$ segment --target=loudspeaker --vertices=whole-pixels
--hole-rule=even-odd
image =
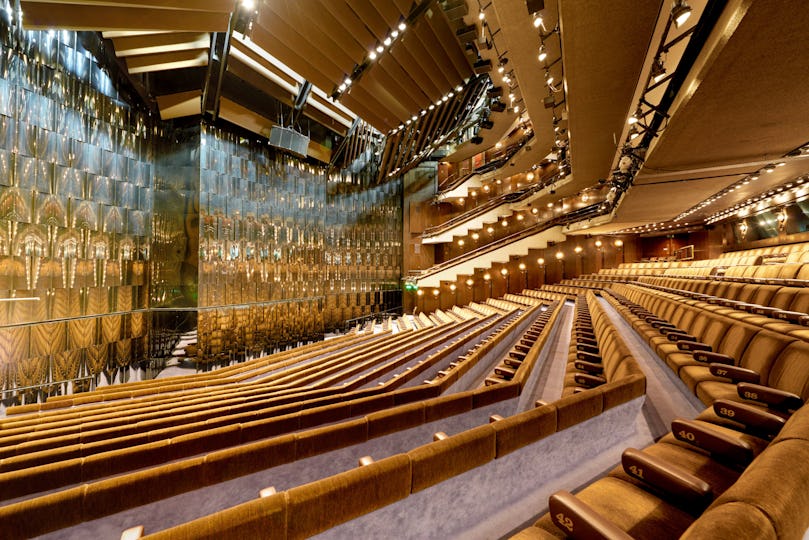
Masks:
[[[475,62],[473,66],[474,72],[477,74],[484,74],[490,72],[492,69],[492,64],[491,60],[487,59],[482,59]]]
[[[481,129],[492,129],[494,125],[492,121],[487,119],[480,122],[479,125]]]
[[[483,138],[480,136],[475,136],[470,139],[473,144],[480,144],[483,142]]]
[[[490,109],[492,112],[504,112],[506,108],[505,104],[504,103],[499,101],[496,101],[492,103],[491,102]]]
[[[477,28],[474,24],[457,29],[456,35],[460,43],[472,42],[476,39],[477,33]]]
[[[309,141],[309,137],[299,133],[293,129],[279,126],[273,126],[270,133],[269,142],[270,145],[289,151],[302,157],[307,157]]]

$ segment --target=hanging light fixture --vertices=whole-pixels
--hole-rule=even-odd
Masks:
[[[692,11],[691,7],[683,0],[674,0],[671,12],[672,19],[674,20],[675,27],[679,28],[681,26],[688,20],[691,15]]]
[[[630,118],[629,116],[628,122],[630,125],[638,123],[643,116],[643,113],[640,107],[638,107],[635,112]]]
[[[651,73],[652,80],[656,83],[660,82],[666,75],[666,70],[663,61],[662,56],[658,55],[655,59],[652,66]]]

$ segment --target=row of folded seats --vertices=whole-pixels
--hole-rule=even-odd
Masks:
[[[679,298],[681,302],[709,311],[720,313],[736,319],[784,333],[806,338],[808,334],[803,326],[809,326],[809,288],[718,281],[690,280],[685,278],[669,279],[656,279],[649,278],[640,280],[634,285],[621,285],[638,294],[636,284],[641,289],[656,291],[658,295],[666,295],[672,298]]]
[[[636,302],[626,296],[616,291],[605,291],[605,296],[669,366],[708,407],[693,420],[678,419],[671,423],[672,431],[646,450],[626,449],[619,466],[575,495],[563,490],[550,496],[548,513],[514,537],[523,540],[534,538],[598,538],[615,539],[674,538],[734,540],[740,538],[802,539],[809,526],[809,495],[804,488],[809,480],[809,408],[803,405],[809,393],[809,343],[669,299],[638,295]]]
[[[393,503],[478,467],[486,467],[491,463],[533,443],[594,417],[605,411],[642,396],[645,391],[645,376],[634,361],[625,361],[627,369],[605,384],[570,395],[548,404],[539,402],[530,410],[506,417],[494,413],[489,419],[489,423],[449,436],[437,431],[432,442],[406,452],[374,461],[373,456],[361,457],[357,468],[282,492],[268,491],[266,496],[163,531],[149,531],[151,539],[212,538],[228,535],[232,537],[266,537],[269,530],[279,538],[298,538],[307,537]],[[481,401],[492,391],[503,399],[517,396],[528,375],[526,358],[512,380],[472,391]],[[557,314],[562,306],[560,302],[546,311]],[[593,330],[597,336],[607,326],[598,324]],[[553,321],[551,317],[542,334],[546,337]],[[540,348],[541,336],[533,345],[531,353]],[[496,405],[496,399],[486,397],[487,403]],[[598,301],[590,294],[592,303]]]
[[[617,308],[657,354],[707,406],[719,399],[742,401],[752,396],[763,406],[776,409],[785,406],[793,408],[809,395],[809,342],[784,333],[775,331],[712,311],[685,304],[674,298],[653,295],[626,286],[626,296],[619,290],[608,291],[607,296],[619,304]]]
[[[577,297],[575,305],[575,314],[571,334],[571,341],[563,386],[563,396],[577,393],[634,375],[642,373],[636,361],[629,351],[625,343],[593,292],[588,292]]]
[[[162,439],[166,430],[147,433],[148,445],[125,438],[116,449],[86,458],[56,457],[38,466],[0,473],[3,499],[12,499],[23,495],[64,488],[0,506],[0,529],[14,537],[34,536],[192,490],[378,437],[439,419],[447,418],[517,396],[520,388],[518,383],[442,396],[452,382],[449,377],[436,383],[380,393],[374,388],[336,394],[321,402],[296,395],[288,406],[262,411],[263,418],[246,417],[239,423],[223,425],[219,422],[195,424],[170,439]],[[523,315],[530,317],[540,310],[537,305]]]
[[[569,300],[574,300],[581,293],[593,289],[595,287],[585,286],[581,286],[570,284],[560,284],[556,285],[543,285],[540,290],[563,295]],[[595,288],[600,288],[600,284],[599,286]]]
[[[809,263],[795,262],[786,262],[778,264],[766,264],[755,266],[734,266],[726,268],[722,274],[716,276],[717,279],[740,282],[775,284],[797,286],[809,286]]]
[[[793,260],[788,262],[798,262],[794,259],[799,259],[806,256],[809,263],[809,242],[781,245],[737,251],[723,253],[719,258],[724,259],[747,256],[761,256],[767,259],[780,258],[791,259]]]
[[[559,305],[558,300],[539,314],[533,323],[527,328],[501,360],[497,364],[490,375],[486,377],[484,382],[486,386],[493,385],[512,380],[529,353],[543,334],[543,332],[551,319],[555,315]]]
[[[423,381],[427,384],[440,383],[446,386],[456,381],[465,374],[487,355],[488,351],[495,347],[501,340],[506,339],[519,323],[522,315],[515,312],[503,320],[484,338],[480,340],[444,368],[438,371],[433,379]],[[532,316],[530,315],[540,308],[535,307],[525,312],[522,316]]]
[[[446,353],[439,352],[419,363],[413,375],[405,372],[384,385],[362,389],[355,383],[317,390],[287,387],[280,389],[266,388],[260,383],[233,386],[226,390],[167,394],[165,399],[134,399],[4,418],[0,429],[0,498],[7,499],[65,486],[78,481],[88,481],[173,459],[189,456],[201,450],[253,441],[285,429],[299,429],[333,421],[357,413],[342,403],[365,398],[383,408],[393,395],[401,395],[401,403],[421,399],[422,395],[415,388],[392,392],[421,369],[442,358]],[[378,335],[375,341],[336,351],[337,359],[346,358],[356,370],[354,361],[367,354],[386,362],[388,354],[398,354],[393,361],[397,362],[403,352],[418,356],[454,338],[462,338],[470,331],[479,332],[498,321],[494,319],[475,329],[476,321],[447,326],[445,332],[435,329],[395,336]],[[329,354],[318,362],[305,364],[308,369],[322,371]],[[361,375],[359,381],[374,375],[372,371]],[[395,365],[387,363],[381,367],[387,368]]]
[[[809,495],[805,487],[809,481],[809,407],[800,407],[784,425],[773,426],[763,439],[700,420],[673,420],[672,431],[654,444],[641,450],[628,447],[622,455],[620,465],[575,494],[565,490],[558,491],[549,497],[548,512],[531,526],[512,537],[517,540],[557,538],[627,540],[671,538],[729,540],[752,538],[759,540],[803,539],[809,525]]]

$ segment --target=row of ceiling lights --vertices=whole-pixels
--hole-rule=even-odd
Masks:
[[[744,201],[722,211],[712,214],[705,222],[711,224],[722,220],[732,216],[735,214],[739,217],[744,217],[755,211],[761,211],[772,206],[783,204],[792,200],[800,198],[806,195],[808,185],[805,184],[809,178],[800,177],[795,180]]]
[[[774,172],[776,168],[785,165],[784,161],[773,164],[768,164],[755,173],[746,176],[742,179],[726,187],[722,190],[712,196],[674,218],[675,223],[713,204],[726,196],[759,179],[762,174],[770,174]]]
[[[365,61],[360,65],[355,67],[351,75],[346,76],[342,83],[338,85],[336,89],[331,96],[336,100],[345,92],[364,70],[369,65],[381,55],[386,49],[390,48],[393,44],[407,28],[406,21],[400,21],[396,27],[389,32],[382,42],[377,44],[368,54]]]

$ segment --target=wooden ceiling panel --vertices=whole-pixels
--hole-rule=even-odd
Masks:
[[[126,58],[126,62],[129,72],[133,74],[203,66],[207,65],[208,61],[208,51],[191,50],[138,56],[133,56]]]
[[[445,89],[453,86],[449,73],[452,69],[445,64],[441,66],[439,55],[435,55],[435,46],[428,45],[435,37],[430,30],[429,25],[423,24],[416,24],[414,28],[407,30],[411,33],[403,38],[409,48],[425,68],[439,89],[439,95],[446,93]]]
[[[117,57],[123,57],[174,51],[200,49],[207,49],[210,45],[210,33],[166,33],[156,35],[148,34],[123,37],[113,39]]]
[[[410,43],[405,43],[405,38],[403,38],[401,47],[397,46],[390,49],[390,55],[402,66],[406,66],[408,74],[417,84],[421,92],[426,96],[427,104],[438,99],[442,96],[442,90],[438,88],[432,76],[425,70],[429,69],[429,64],[414,57],[412,53],[416,47],[407,47]]]
[[[382,17],[369,0],[348,0],[348,5],[371,31],[374,34],[378,41],[382,41],[391,31],[391,27]]]
[[[456,38],[454,30],[450,27],[445,15],[439,8],[431,8],[418,23],[422,25],[422,21],[426,21],[435,35],[440,47],[435,49],[437,53],[442,50],[449,59],[452,65],[455,69],[455,77],[450,79],[454,85],[459,83],[465,78],[471,75],[471,66],[468,60]]]
[[[192,11],[203,11],[223,13],[228,13],[232,12],[236,4],[236,0],[137,0],[133,1],[129,0],[86,0],[82,1],[70,0],[25,0],[22,4],[33,4],[37,3],[52,4],[67,4],[106,7],[147,8]]]
[[[80,31],[165,30],[184,32],[206,32],[227,30],[229,17],[228,13],[142,8],[116,7],[102,7],[87,5],[22,1],[21,5],[24,13],[24,26],[29,29],[50,29],[55,28]]]
[[[365,55],[364,49],[357,51],[358,47],[354,43],[350,36],[337,27],[324,25],[322,14],[318,12],[306,11],[298,9],[287,9],[284,23],[302,37],[306,37],[331,63],[340,68],[345,73],[350,74],[355,64],[361,63]],[[346,46],[353,47],[356,58],[344,50]]]
[[[410,74],[406,72],[392,54],[387,54],[378,60],[374,69],[367,72],[365,78],[374,75],[384,82],[387,90],[393,97],[405,105],[410,114],[417,112],[430,102],[429,98],[412,78]],[[360,85],[364,84],[364,78],[359,81]]]
[[[305,78],[325,91],[329,92],[333,85],[336,77],[333,79],[314,68],[309,64],[302,51],[287,46],[285,42],[272,34],[262,27],[257,25],[253,29],[251,35],[251,40]]]
[[[350,9],[346,3],[329,0],[321,0],[321,9],[330,13],[339,23],[338,27],[351,36],[364,48],[368,49],[380,42],[369,30],[358,17],[356,13]]]

